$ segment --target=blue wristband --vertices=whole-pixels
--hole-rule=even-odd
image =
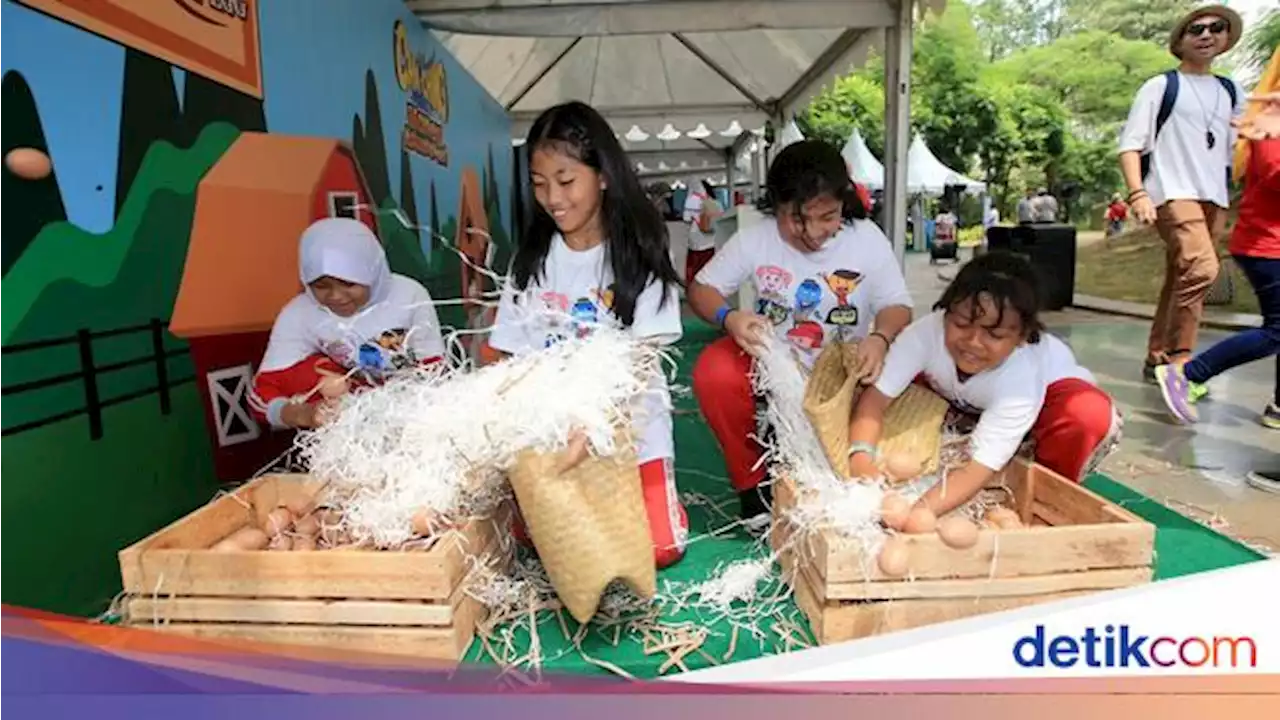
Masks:
[[[733,310],[727,304],[716,311],[715,318],[717,325],[723,328],[728,315]]]
[[[879,452],[877,447],[868,443],[862,442],[855,442],[850,445],[847,456],[851,457],[855,454],[860,453],[865,453],[869,455],[872,460],[879,460]]]

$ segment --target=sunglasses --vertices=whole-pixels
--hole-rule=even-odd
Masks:
[[[1217,20],[1207,23],[1195,23],[1188,26],[1186,31],[1186,35],[1196,37],[1208,32],[1216,35],[1226,32],[1228,25],[1226,21],[1222,20]]]

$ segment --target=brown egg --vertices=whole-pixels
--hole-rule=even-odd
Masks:
[[[415,534],[426,537],[433,533],[437,519],[435,513],[429,508],[424,507],[414,514],[411,521],[412,529]]]
[[[978,541],[978,530],[976,525],[964,517],[950,516],[940,520],[937,529],[938,534],[943,543],[952,548],[963,549],[973,547]]]
[[[908,455],[896,454],[887,456],[885,460],[885,469],[890,476],[898,480],[909,480],[920,476],[922,472],[922,464]]]
[[[937,524],[937,520],[936,516],[929,508],[922,506],[915,506],[909,513],[903,528],[904,532],[910,534],[925,534],[933,532],[936,528]]]
[[[986,514],[986,518],[997,525],[1001,529],[1015,529],[1024,527],[1017,513],[1011,509],[1001,506],[990,508]]]
[[[905,539],[893,535],[885,541],[878,556],[878,567],[884,575],[892,577],[900,577],[908,571],[910,557],[910,548]]]
[[[219,552],[230,552],[260,550],[268,546],[269,538],[266,533],[256,527],[245,527],[234,532],[213,546],[213,550]]]
[[[297,536],[304,537],[314,537],[320,532],[320,522],[314,514],[309,514],[301,516],[294,524],[294,532]]]
[[[277,551],[286,551],[291,550],[293,546],[293,542],[291,537],[284,534],[280,534],[271,538],[268,546],[268,550]]]
[[[902,530],[911,510],[911,504],[902,496],[892,492],[886,492],[882,500],[881,507],[881,520],[885,526],[895,530]]]
[[[313,551],[317,549],[317,542],[314,536],[296,536],[292,538],[292,551]]]
[[[5,163],[10,172],[19,177],[26,180],[40,180],[49,176],[53,170],[50,157],[44,152],[34,148],[25,147],[12,149],[5,157]]]
[[[274,536],[280,535],[290,529],[294,521],[293,513],[286,507],[281,506],[274,509],[267,516],[264,529],[269,535]]]

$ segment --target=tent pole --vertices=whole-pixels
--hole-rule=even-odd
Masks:
[[[900,264],[905,264],[906,225],[908,204],[907,183],[907,162],[910,132],[910,89],[914,0],[897,0],[897,21],[885,31],[885,97],[886,109],[884,165],[885,205],[884,221],[886,233],[892,242]]]

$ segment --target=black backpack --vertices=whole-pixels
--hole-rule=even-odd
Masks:
[[[1160,131],[1171,115],[1179,92],[1180,78],[1179,72],[1175,69],[1164,72],[1165,87],[1158,112],[1156,122],[1155,137],[1151,140],[1153,150]],[[1230,98],[1233,116],[1238,103],[1238,99],[1236,85],[1228,78],[1215,74],[1214,76],[1227,92]],[[1144,182],[1150,171],[1151,165],[1151,151],[1140,155],[1141,176]],[[1227,183],[1230,187],[1231,168],[1229,162],[1226,169]]]

